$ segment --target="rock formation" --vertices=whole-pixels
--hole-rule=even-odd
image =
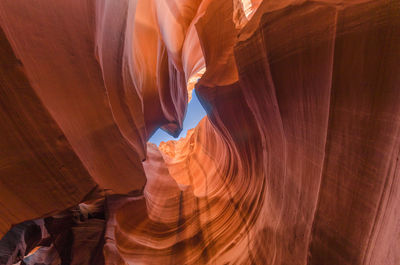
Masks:
[[[42,265],[73,264],[101,265],[156,264],[220,264],[329,265],[333,264],[400,265],[400,0],[271,0],[90,0],[84,1],[62,0],[1,0],[0,6],[0,223],[0,264]],[[174,135],[179,134],[196,77],[200,77],[195,90],[208,115],[185,138],[156,145],[146,141],[160,127]]]

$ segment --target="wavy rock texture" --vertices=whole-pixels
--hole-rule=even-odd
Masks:
[[[264,1],[198,0],[131,1],[127,0],[49,1],[4,0],[0,2],[0,233],[0,264],[8,264],[218,264],[400,264],[400,170],[400,2],[377,0]],[[179,133],[195,78],[206,69],[196,86],[196,92],[208,115],[182,139],[163,143],[158,147],[146,141],[159,126],[173,134]]]

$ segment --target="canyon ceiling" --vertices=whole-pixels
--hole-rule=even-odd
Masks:
[[[0,265],[43,265],[220,264],[325,265],[337,264],[400,265],[400,0],[390,0],[126,0],[0,0],[0,239]],[[172,135],[179,135],[192,92],[196,92],[208,115],[184,138],[155,145],[146,141],[160,127]]]

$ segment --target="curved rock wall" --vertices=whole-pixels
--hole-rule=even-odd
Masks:
[[[1,128],[1,168],[0,197],[0,230],[4,235],[11,224],[39,218],[41,238],[31,236],[24,223],[13,227],[0,242],[0,260],[7,265],[23,260],[22,264],[289,264],[399,264],[399,226],[400,80],[400,1],[250,1],[252,10],[242,10],[242,4],[231,0],[175,1],[40,1],[35,5],[28,5],[25,0],[0,2],[1,50],[0,72]],[[161,143],[159,147],[145,141],[160,126],[174,135],[180,131],[188,100],[187,81],[203,67],[207,70],[196,85],[196,92],[208,115],[183,139]],[[26,252],[17,256],[19,248]]]

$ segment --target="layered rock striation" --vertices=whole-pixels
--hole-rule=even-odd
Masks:
[[[261,1],[201,0],[130,1],[126,0],[50,1],[3,0],[0,5],[0,264],[182,264],[400,264],[400,248],[400,170],[400,2],[379,0]],[[195,90],[208,115],[184,138],[155,145],[146,141],[159,126],[175,136],[180,132],[193,85],[193,77],[201,75]]]

